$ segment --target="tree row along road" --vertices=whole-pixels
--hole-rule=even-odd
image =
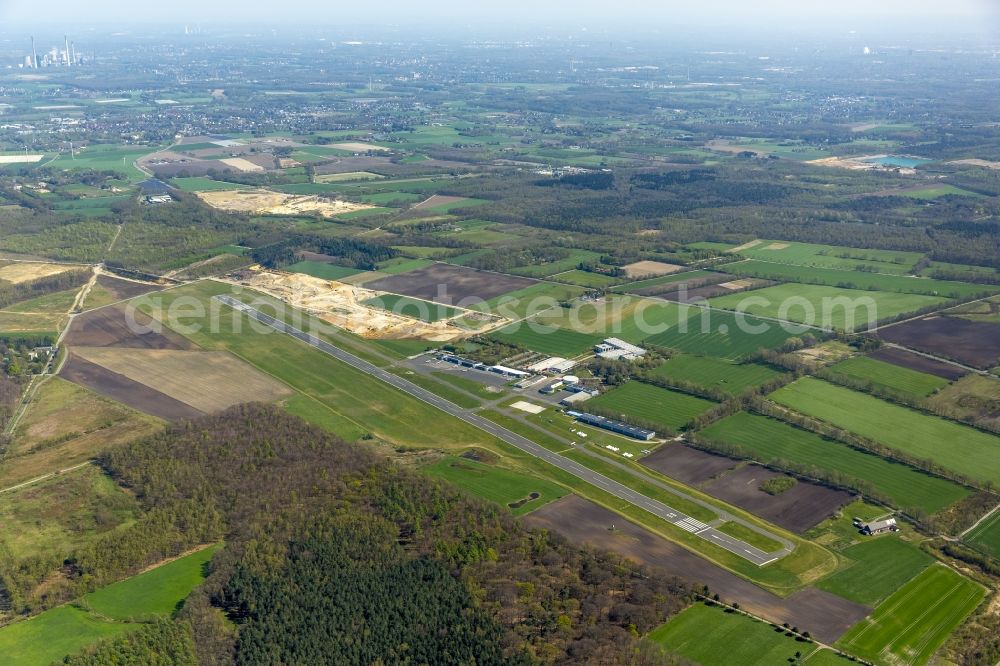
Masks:
[[[788,547],[774,553],[768,553],[703,523],[584,466],[547,449],[468,410],[460,407],[404,379],[363,360],[311,334],[306,333],[229,296],[220,295],[213,298],[280,332],[291,336],[359,370],[457,418],[596,487],[657,517],[667,521],[759,566],[767,565],[788,553]],[[784,544],[785,540],[775,535],[768,535]]]

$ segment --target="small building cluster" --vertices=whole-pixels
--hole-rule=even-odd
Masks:
[[[617,338],[608,338],[594,347],[594,351],[597,357],[610,360],[626,360],[626,361],[638,359],[646,354],[646,350],[642,348]]]
[[[549,357],[529,365],[524,369],[537,373],[542,373],[559,374],[571,371],[576,364],[574,361],[559,357]]]
[[[453,354],[440,354],[436,357],[440,360],[460,366],[482,371],[489,372],[513,379],[523,379],[531,376],[532,373],[500,365],[488,365],[480,362],[476,362]]]
[[[853,523],[859,529],[861,533],[868,535],[873,535],[888,532],[895,532],[899,530],[897,523],[894,517],[867,522],[862,521],[860,518],[854,518]]]

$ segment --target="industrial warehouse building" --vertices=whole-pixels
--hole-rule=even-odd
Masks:
[[[565,412],[583,423],[604,429],[636,439],[647,441],[653,440],[656,434],[655,431],[648,430],[596,415],[572,411]]]
[[[646,354],[646,350],[642,348],[617,338],[608,338],[594,347],[594,352],[598,357],[610,360],[633,360]]]

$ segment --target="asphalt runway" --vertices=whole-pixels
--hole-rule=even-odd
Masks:
[[[768,553],[726,534],[582,465],[547,449],[487,419],[454,404],[400,377],[386,371],[320,339],[261,312],[229,296],[219,294],[216,299],[266,325],[310,345],[339,360],[457,418],[493,436],[631,504],[702,538],[759,566],[767,564],[779,558],[783,553]]]

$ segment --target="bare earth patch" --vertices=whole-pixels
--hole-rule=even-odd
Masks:
[[[367,305],[362,302],[381,296],[386,292],[363,288],[342,282],[330,281],[301,274],[287,274],[261,270],[241,280],[240,284],[262,292],[307,312],[331,324],[366,338],[392,339],[415,338],[433,341],[449,341],[462,336],[464,332],[447,320],[426,322]]]
[[[76,347],[73,352],[84,359],[151,388],[205,413],[215,412],[237,404],[256,401],[272,402],[288,396],[292,393],[285,385],[225,352]]]
[[[745,250],[750,249],[758,245],[763,241],[760,240],[753,240],[738,246],[729,249],[728,251],[732,253],[737,253]]]
[[[768,250],[780,250],[787,249],[790,245],[787,243],[772,243],[761,249]]]
[[[657,261],[645,260],[622,266],[628,278],[636,279],[643,277],[653,277],[675,273],[685,268],[680,265],[666,263]]]
[[[731,290],[739,290],[748,288],[754,284],[753,280],[749,279],[740,279],[721,283],[717,286]]]
[[[538,414],[544,411],[545,407],[524,401],[518,401],[511,404],[511,407],[518,410],[533,414]]]
[[[323,198],[313,195],[294,195],[259,189],[255,190],[241,190],[198,192],[197,196],[210,206],[225,211],[264,215],[268,214],[275,215],[319,214],[326,217],[372,208],[370,205]]]
[[[242,172],[261,172],[265,170],[263,167],[243,158],[226,158],[219,161]]]
[[[54,275],[79,267],[62,264],[23,262],[16,262],[0,267],[0,279],[16,284]]]
[[[370,151],[383,152],[391,152],[389,148],[372,144],[361,142],[345,142],[341,143],[332,144],[328,146],[337,149],[355,152],[366,152]]]
[[[0,164],[34,163],[41,161],[44,157],[44,155],[0,155]]]

